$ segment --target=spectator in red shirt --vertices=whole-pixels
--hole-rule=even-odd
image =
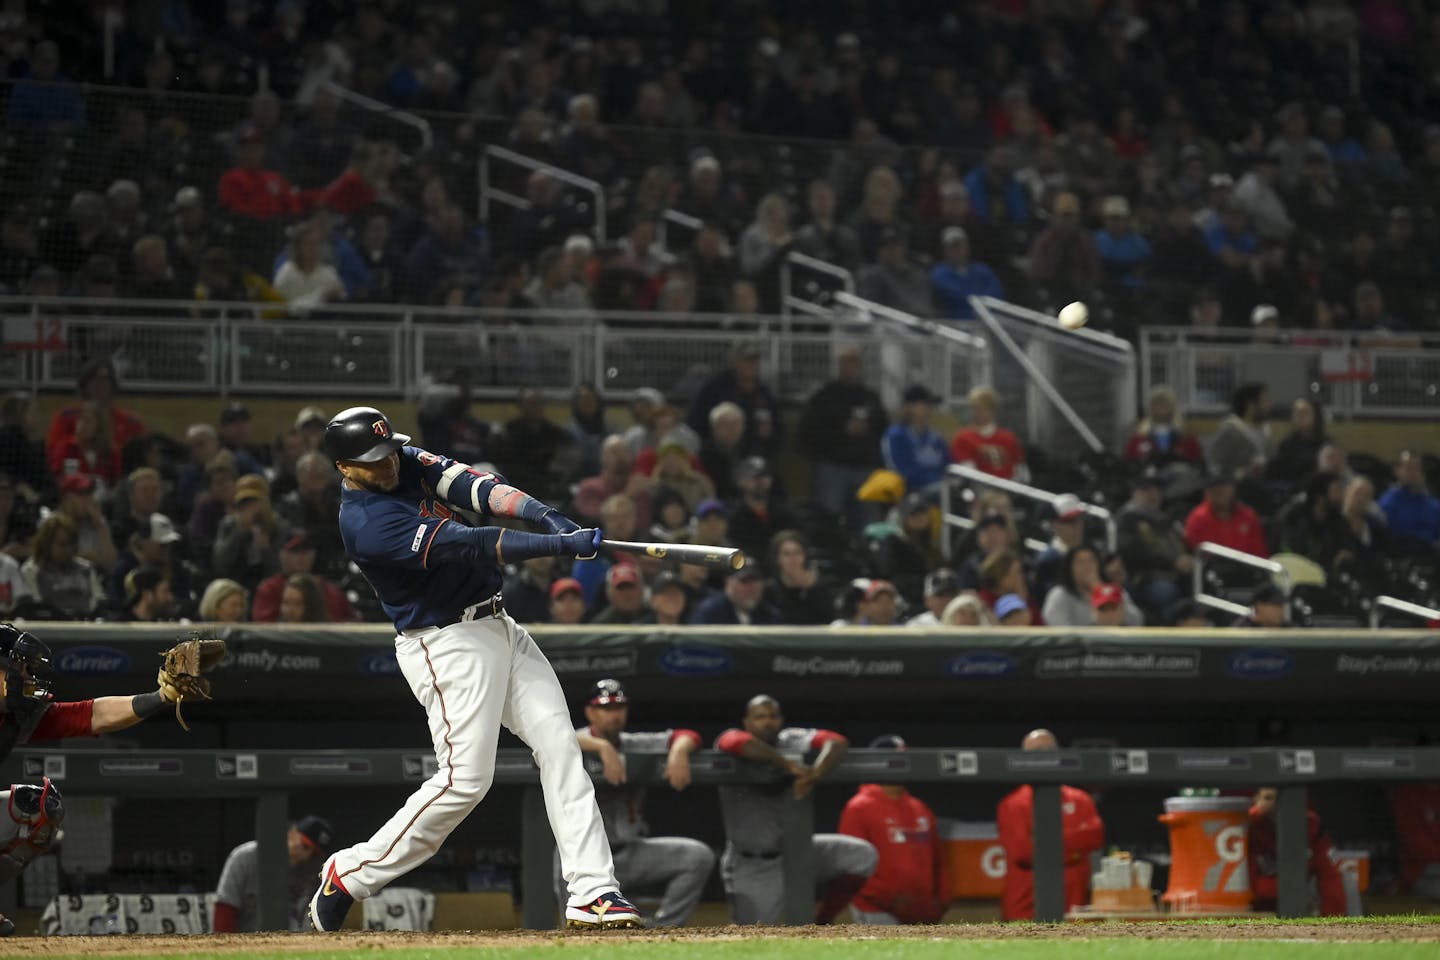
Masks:
[[[606,438],[600,448],[600,472],[581,481],[575,493],[574,504],[575,515],[586,520],[599,520],[601,513],[601,505],[614,494],[626,494],[635,502],[637,528],[648,528],[651,524],[653,505],[649,478],[635,470],[635,457],[628,442],[616,433]]]
[[[997,807],[997,826],[1007,863],[1001,910],[1004,921],[1034,919],[1033,808],[1033,789],[1027,783],[1005,797]],[[1061,795],[1066,909],[1088,902],[1091,871],[1090,855],[1103,847],[1104,827],[1091,796],[1083,790],[1061,785]],[[1036,729],[1022,740],[1022,751],[1053,751],[1059,749],[1057,737],[1047,729]]]
[[[48,449],[50,468],[58,484],[67,476],[78,474],[88,476],[103,483],[102,490],[109,492],[119,480],[121,473],[121,452],[112,435],[110,419],[98,402],[88,401],[81,404],[69,434],[56,446]]]
[[[1203,542],[1210,542],[1262,557],[1270,556],[1262,523],[1257,513],[1250,507],[1236,499],[1234,478],[1224,473],[1211,474],[1207,483],[1204,500],[1191,511],[1184,524],[1185,543],[1194,551]]]
[[[1162,466],[1178,461],[1199,465],[1203,460],[1203,450],[1196,436],[1185,428],[1173,391],[1167,386],[1158,386],[1151,391],[1146,417],[1139,421],[1127,441],[1122,455],[1127,461]]]
[[[266,144],[259,128],[251,127],[241,133],[236,148],[236,165],[224,173],[219,181],[218,196],[221,207],[234,214],[255,221],[269,221],[303,213],[309,206],[308,198],[294,187],[282,173],[264,168]]]
[[[1391,808],[1397,836],[1401,880],[1406,888],[1435,900],[1440,900],[1440,783],[1407,783],[1394,786],[1391,796]]]
[[[255,622],[275,622],[279,620],[281,603],[287,583],[296,575],[310,575],[322,592],[329,622],[342,623],[358,620],[358,616],[344,591],[330,581],[313,573],[316,561],[316,548],[306,533],[298,532],[289,537],[282,545],[279,554],[279,572],[261,581],[256,588],[251,618]]]
[[[935,815],[929,807],[899,784],[862,784],[842,812],[838,832],[868,841],[879,853],[878,867],[851,903],[858,923],[892,925],[903,923],[935,923],[941,919],[951,900],[946,864]],[[873,749],[906,750],[905,741],[897,735],[879,737],[868,745]]]
[[[951,457],[953,463],[970,465],[982,471],[1004,479],[1028,480],[1024,448],[1014,433],[996,424],[999,396],[992,387],[982,386],[972,389],[967,398],[970,409],[970,424],[957,432],[951,442]]]
[[[1274,814],[1277,792],[1275,787],[1261,787],[1254,796],[1249,814],[1248,867],[1250,887],[1254,896],[1252,907],[1257,910],[1274,911],[1278,894],[1277,832]],[[1349,909],[1346,885],[1341,871],[1332,858],[1333,844],[1322,828],[1318,814],[1311,808],[1307,813],[1307,874],[1315,881],[1319,896],[1319,915],[1324,916],[1359,915],[1358,898],[1353,912]]]
[[[48,452],[57,450],[74,432],[74,426],[84,402],[94,402],[108,415],[110,436],[121,451],[129,441],[146,433],[146,428],[142,420],[130,410],[117,406],[114,401],[119,389],[118,377],[112,361],[107,357],[87,362],[81,369],[77,379],[77,390],[82,402],[62,409],[54,415],[47,430],[45,447]]]

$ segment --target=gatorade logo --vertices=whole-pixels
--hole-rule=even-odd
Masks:
[[[1249,888],[1246,862],[1247,844],[1247,828],[1242,825],[1231,825],[1218,830],[1214,839],[1217,861],[1206,871],[1203,888],[1207,892],[1221,891],[1229,893],[1246,892]],[[1218,820],[1204,824],[1208,832],[1219,826]]]
[[[980,864],[983,874],[992,879],[999,879],[1005,877],[1007,870],[1007,865],[1003,845],[995,844],[984,851],[980,859]]]

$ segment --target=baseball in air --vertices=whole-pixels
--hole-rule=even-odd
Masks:
[[[1067,330],[1076,330],[1084,326],[1088,320],[1088,309],[1084,303],[1077,301],[1068,304],[1059,311],[1058,318],[1060,325]]]

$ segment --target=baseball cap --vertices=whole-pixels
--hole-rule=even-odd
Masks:
[[[1124,196],[1117,195],[1108,197],[1103,201],[1101,211],[1103,216],[1117,216],[1123,217],[1131,215],[1131,207],[1128,199]]]
[[[1028,605],[1024,599],[1018,595],[1012,593],[1001,596],[995,603],[994,610],[996,617],[1002,619],[1012,613],[1026,609]]]
[[[697,506],[694,512],[694,516],[698,519],[702,519],[717,514],[724,516],[726,513],[725,505],[718,499],[710,498],[700,502]]]
[[[1145,469],[1140,475],[1135,478],[1133,485],[1136,489],[1149,487],[1164,490],[1166,481],[1159,471],[1152,466]]]
[[[184,186],[179,189],[175,195],[173,202],[176,208],[186,208],[202,205],[202,196],[200,190],[193,186]]]
[[[930,503],[922,493],[913,492],[906,495],[901,503],[901,513],[906,517],[917,513],[928,512],[930,508]]]
[[[876,239],[876,248],[892,245],[903,244],[905,240],[904,235],[902,231],[893,226],[886,226],[881,229]]]
[[[314,545],[306,532],[302,530],[294,533],[283,543],[282,549],[288,551],[302,551],[315,549]]]
[[[224,425],[244,420],[249,420],[251,416],[249,409],[242,401],[231,401],[222,410],[219,417],[219,424]]]
[[[1286,599],[1281,589],[1272,583],[1266,583],[1256,589],[1252,595],[1251,600],[1252,604],[1284,604]]]
[[[771,471],[769,465],[765,458],[757,455],[746,458],[735,467],[734,477],[737,482],[743,482],[761,476],[771,476]]]
[[[587,704],[591,706],[603,706],[615,704],[628,704],[629,698],[622,684],[617,679],[607,678],[595,682],[591,689]]]
[[[247,474],[237,479],[235,487],[234,502],[238,504],[251,499],[269,499],[268,485],[264,478],[257,474]]]
[[[662,570],[654,579],[651,586],[652,596],[668,589],[674,588],[689,593],[683,581],[675,571],[669,570]]]
[[[632,398],[632,402],[647,402],[653,406],[657,407],[665,405],[665,399],[662,393],[658,389],[651,387],[641,387],[633,391]]]
[[[329,822],[323,818],[315,815],[308,815],[303,817],[295,823],[294,827],[313,848],[327,854],[333,842],[333,830]]]
[[[625,563],[618,563],[610,567],[606,575],[607,585],[613,587],[628,586],[640,586],[641,580],[638,570],[633,564]]]
[[[1052,504],[1052,508],[1056,519],[1073,519],[1083,515],[1085,511],[1084,503],[1074,494],[1066,493],[1058,496]]]
[[[161,513],[156,512],[149,515],[147,523],[143,529],[145,533],[145,539],[161,543],[168,544],[179,541],[181,537],[170,519]]]
[[[957,226],[946,227],[941,236],[942,245],[947,247],[953,244],[969,242],[968,234],[963,227]]]
[[[1116,604],[1123,604],[1124,598],[1123,588],[1119,585],[1105,582],[1100,582],[1091,590],[1090,601],[1092,608],[1097,609]]]
[[[303,429],[308,426],[314,425],[323,428],[329,421],[329,417],[320,406],[310,405],[301,409],[294,422],[295,429]]]
[[[856,493],[856,497],[859,501],[892,504],[901,499],[905,491],[905,481],[898,473],[885,469],[877,469],[870,474]]]
[[[65,476],[60,483],[61,493],[87,494],[92,492],[94,488],[94,478],[88,474],[76,473]]]
[[[1250,321],[1252,325],[1257,326],[1268,321],[1274,320],[1278,320],[1279,312],[1277,308],[1270,304],[1259,304],[1252,309],[1250,316]]]
[[[990,512],[983,515],[976,524],[976,530],[978,531],[987,527],[996,525],[1003,526],[1008,528],[1009,523],[1006,517],[1003,513],[995,512]]]
[[[1210,176],[1208,183],[1210,188],[1232,187],[1234,183],[1233,177],[1227,173],[1215,173]]]
[[[242,130],[241,130],[237,139],[240,144],[263,143],[263,135],[257,126],[253,125],[248,125]]]
[[[1080,214],[1080,202],[1078,196],[1072,193],[1066,192],[1056,196],[1053,208],[1055,214]]]
[[[1205,488],[1208,489],[1218,486],[1225,485],[1233,485],[1235,482],[1235,478],[1230,472],[1223,470],[1217,470],[1210,473],[1207,477],[1205,483]]]
[[[867,601],[873,599],[880,594],[887,592],[894,596],[898,596],[898,591],[890,581],[877,578],[870,580],[863,593],[863,599]]]
[[[871,749],[880,749],[903,750],[907,750],[907,745],[904,739],[898,735],[890,734],[875,737],[867,746]]]
[[[902,398],[903,403],[907,404],[917,402],[927,403],[934,405],[939,401],[939,397],[935,395],[923,384],[913,384],[905,389]]]
[[[958,576],[954,570],[942,567],[932,571],[926,576],[924,583],[924,595],[928,597],[935,596],[953,595],[959,592],[960,586]]]
[[[563,594],[570,592],[581,594],[583,598],[584,589],[582,585],[577,579],[570,577],[556,579],[551,585],[549,591],[549,595],[552,600],[557,598]]]

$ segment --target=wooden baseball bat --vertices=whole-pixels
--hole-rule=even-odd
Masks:
[[[642,555],[659,560],[673,560],[681,563],[696,564],[713,568],[739,570],[744,564],[744,555],[739,549],[731,547],[717,547],[702,545],[607,540],[601,540],[602,545],[614,550]]]

